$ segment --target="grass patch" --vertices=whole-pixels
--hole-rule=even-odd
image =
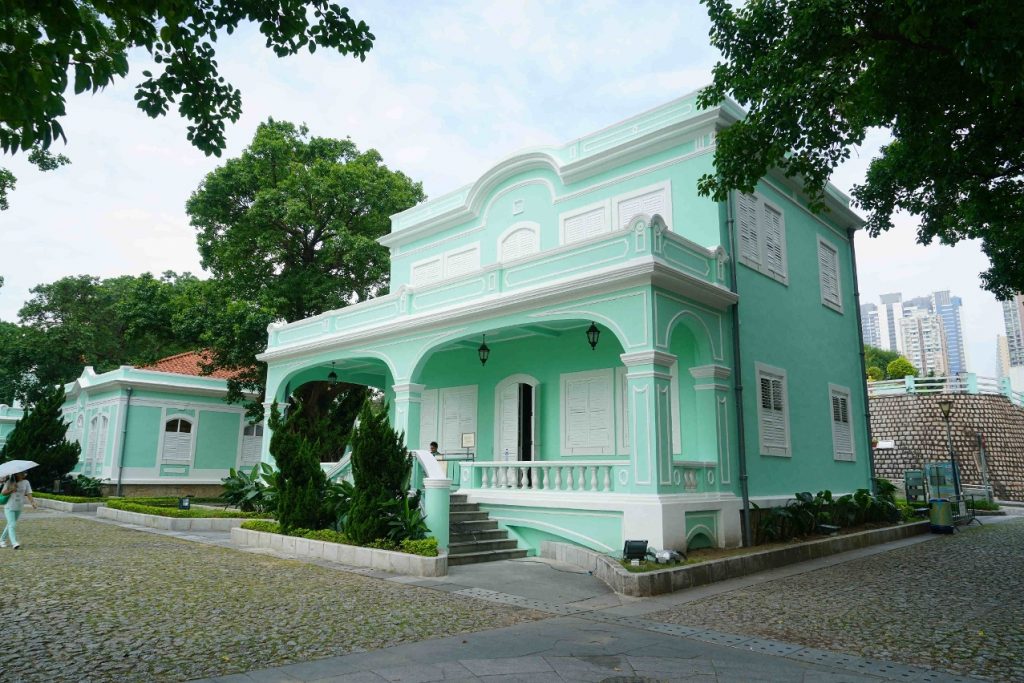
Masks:
[[[177,498],[140,498],[124,499],[112,498],[107,500],[107,507],[131,512],[177,518],[267,518],[266,514],[209,509],[210,508],[182,510],[177,508]]]
[[[378,539],[365,547],[400,552],[427,557],[436,557],[438,553],[437,539],[432,538],[417,540],[404,539],[401,543],[396,543],[387,539]],[[291,533],[285,535],[309,539],[356,546],[344,533],[326,529],[319,530],[293,529]],[[241,528],[260,532],[282,534],[281,528],[278,523],[266,520],[250,520],[242,524]]]
[[[54,500],[72,503],[96,503],[106,501],[107,497],[90,497],[76,496],[39,492],[33,492],[33,497],[37,498]]]

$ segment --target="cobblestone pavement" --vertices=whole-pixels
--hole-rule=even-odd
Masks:
[[[1024,681],[1024,519],[965,529],[960,533],[790,577],[742,588],[646,615],[647,619],[773,639],[862,656],[940,668],[999,681]]]
[[[310,564],[231,550],[45,512],[27,514],[19,525],[20,550],[0,549],[0,618],[8,644],[0,650],[0,681],[175,681],[219,675],[516,624],[547,615],[380,580]]]

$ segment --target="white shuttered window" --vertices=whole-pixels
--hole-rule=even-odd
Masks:
[[[758,363],[757,367],[758,385],[758,409],[760,448],[761,455],[791,456],[791,448],[788,421],[788,401],[785,371]]]
[[[844,461],[855,461],[855,456],[852,423],[850,408],[850,392],[847,388],[834,385],[829,385],[831,415],[834,452],[834,459]]]
[[[818,242],[818,252],[819,274],[822,304],[842,313],[843,309],[842,304],[838,257],[838,251],[834,245],[819,237]]]
[[[531,225],[521,227],[515,227],[502,237],[499,247],[499,257],[501,261],[511,261],[535,253],[539,251],[539,233],[537,228]]]
[[[243,431],[240,467],[250,468],[258,464],[261,458],[261,448],[263,433],[263,424],[249,424],[244,427]]]
[[[191,459],[193,436],[193,425],[189,420],[180,418],[171,418],[166,421],[164,426],[161,461],[166,464],[191,464]]]
[[[736,213],[739,257],[742,263],[784,284],[788,284],[788,268],[784,217],[780,209],[759,196],[741,193],[737,195]]]
[[[656,189],[643,191],[637,195],[618,200],[616,204],[617,216],[617,228],[621,229],[626,227],[633,218],[641,214],[650,217],[660,215],[666,222],[671,220],[668,202],[668,183]]]
[[[615,448],[612,410],[613,402],[613,369],[570,373],[561,375],[562,426],[562,455],[590,455],[613,454]]]

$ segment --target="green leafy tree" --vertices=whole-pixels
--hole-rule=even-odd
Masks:
[[[35,480],[36,488],[48,490],[53,482],[62,478],[77,464],[80,453],[80,444],[67,441],[65,436],[69,425],[62,420],[61,407],[64,400],[63,387],[56,387],[41,397],[17,423],[0,452],[0,463],[12,460],[29,460],[37,462],[39,466],[31,470],[30,478]]]
[[[140,48],[148,52],[157,66],[154,71],[144,70],[134,98],[139,108],[152,118],[165,115],[174,103],[180,115],[189,121],[187,138],[204,153],[219,155],[225,146],[225,121],[237,121],[241,113],[241,93],[219,74],[214,45],[219,37],[232,33],[244,23],[255,23],[266,39],[266,46],[280,57],[323,48],[364,59],[375,38],[365,23],[351,18],[347,9],[325,0],[283,0],[260,2],[249,0],[158,0],[102,2],[83,0],[72,3],[46,3],[6,0],[0,20],[0,55],[0,147],[5,152],[31,151],[30,160],[44,170],[67,160],[47,153],[52,142],[65,137],[61,122],[66,113],[66,91],[71,84],[74,93],[96,92],[129,73],[128,52]],[[6,191],[13,187],[14,176],[0,168],[0,209],[6,208]]]
[[[905,358],[901,356],[887,364],[886,373],[890,379],[901,379],[907,376],[917,376],[918,370]]]
[[[392,536],[392,520],[396,511],[409,507],[401,505],[406,500],[412,465],[404,441],[404,435],[396,433],[389,423],[387,411],[375,412],[370,401],[365,401],[359,415],[359,425],[353,434],[351,456],[354,490],[344,531],[357,545]]]
[[[198,306],[183,306],[175,322],[201,332],[204,347],[213,350],[213,366],[235,370],[240,376],[229,382],[230,400],[241,401],[244,390],[261,394],[265,385],[265,366],[253,362],[254,356],[265,349],[267,324],[281,320],[294,321],[360,302],[387,290],[390,254],[376,240],[390,231],[390,216],[424,200],[423,188],[402,173],[388,168],[376,150],[360,152],[351,140],[311,137],[305,127],[271,120],[259,126],[250,146],[243,153],[207,175],[185,206],[195,229],[203,266],[215,276],[208,296],[197,298]],[[308,419],[320,419],[351,387],[343,383],[328,389],[314,389],[310,383],[299,389]],[[261,401],[251,403],[252,414],[258,415]]]
[[[885,373],[880,367],[876,366],[872,366],[867,368],[867,378],[872,381],[877,381],[885,379]]]
[[[865,344],[864,346],[865,364],[867,368],[875,367],[884,370],[890,362],[900,357],[898,352],[883,349]]]
[[[873,236],[893,227],[893,213],[903,210],[919,219],[918,240],[926,245],[936,238],[947,244],[977,237],[992,265],[982,276],[985,287],[1004,300],[1024,287],[1024,143],[1024,123],[1017,113],[1024,108],[1024,4],[1014,0],[920,0],[912,2],[863,2],[856,0],[750,1],[739,7],[729,0],[704,0],[712,23],[711,41],[725,59],[715,66],[713,84],[699,95],[700,106],[714,106],[730,94],[749,109],[746,118],[719,133],[715,155],[715,173],[699,179],[700,192],[722,201],[732,189],[748,191],[774,167],[800,180],[816,208],[820,208],[825,185],[833,169],[849,157],[851,146],[862,143],[869,128],[889,128],[894,138],[870,164],[865,183],[854,188],[854,198],[869,213],[867,229]]]
[[[268,423],[273,432],[270,445],[270,453],[274,456],[278,469],[276,480],[277,488],[277,518],[285,532],[298,528],[314,530],[321,528],[325,522],[323,500],[327,482],[316,451],[316,445],[302,429],[303,421],[299,418],[301,407],[290,410],[288,416],[282,418],[276,402],[272,406]]]
[[[159,279],[148,273],[103,280],[89,275],[71,276],[31,289],[32,297],[19,312],[20,324],[0,323],[0,394],[32,402],[53,385],[66,383],[78,377],[86,364],[101,372],[113,369],[123,364],[145,365],[163,357],[200,347],[198,339],[172,327],[172,319],[178,308],[178,299],[198,281],[193,275],[166,272]]]

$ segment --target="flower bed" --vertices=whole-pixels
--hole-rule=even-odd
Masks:
[[[40,507],[74,513],[94,511],[105,504],[106,498],[100,497],[95,498],[76,496],[71,496],[41,492],[33,492],[33,497]]]
[[[432,557],[391,550],[351,545],[317,539],[336,532],[306,531],[315,538],[293,536],[262,530],[274,528],[263,522],[248,522],[244,525],[251,528],[236,527],[231,529],[231,541],[238,546],[268,548],[304,558],[321,559],[348,565],[371,568],[407,575],[433,577],[447,575],[447,553],[443,551]]]

